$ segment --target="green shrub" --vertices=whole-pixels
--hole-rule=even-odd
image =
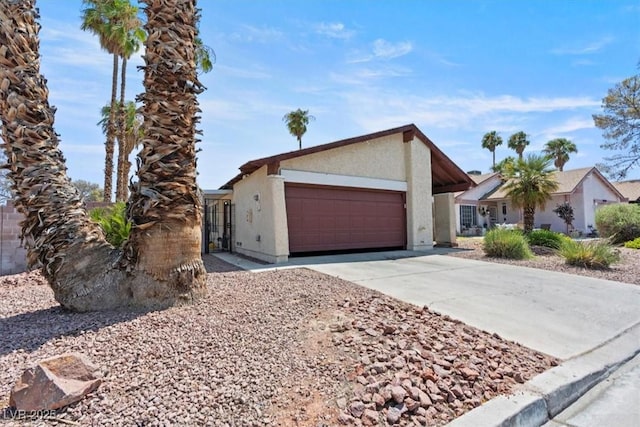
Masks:
[[[598,240],[587,242],[580,242],[571,240],[564,241],[559,250],[559,254],[564,257],[567,264],[592,269],[606,269],[620,260],[619,251],[613,248],[609,242],[605,240]]]
[[[104,208],[95,208],[90,211],[90,218],[95,222],[100,225],[105,235],[107,241],[115,247],[120,248],[124,242],[128,239],[131,228],[131,223],[126,220],[126,206],[124,202],[118,202],[110,207]]]
[[[554,249],[559,249],[563,241],[566,236],[549,230],[533,230],[525,236],[530,246],[531,245],[538,246],[542,246]]]
[[[609,238],[613,244],[619,244],[640,237],[640,205],[632,204],[615,204],[603,206],[596,211],[596,226],[600,236]]]
[[[483,241],[483,249],[486,255],[490,257],[506,258],[511,259],[528,259],[534,257],[525,238],[519,230],[511,230],[500,228],[495,228],[487,233]]]
[[[624,247],[634,249],[640,249],[640,237],[637,238],[633,240],[629,241],[628,241],[624,243]]]

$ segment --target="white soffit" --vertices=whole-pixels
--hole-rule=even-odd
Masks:
[[[284,177],[285,182],[307,184],[334,186],[352,187],[407,192],[407,183],[404,181],[400,181],[376,178],[342,175],[304,171],[281,169],[280,175]]]

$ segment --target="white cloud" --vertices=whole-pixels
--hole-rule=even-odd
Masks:
[[[340,84],[353,85],[363,85],[370,84],[373,80],[377,80],[387,78],[403,77],[411,74],[411,70],[403,67],[379,67],[377,68],[362,68],[344,73],[330,72],[329,77],[332,81]]]
[[[372,45],[371,52],[364,53],[360,52],[355,52],[350,59],[347,60],[348,63],[358,63],[367,62],[375,59],[384,60],[388,60],[406,55],[413,50],[413,46],[411,42],[407,41],[399,42],[395,43],[387,41],[383,39],[376,39]]]
[[[248,43],[255,42],[264,44],[283,39],[284,34],[279,29],[264,26],[260,27],[245,24],[241,26],[241,30],[230,34],[230,38],[235,41]]]
[[[412,51],[413,47],[410,42],[401,42],[395,43],[389,42],[383,39],[376,39],[373,44],[373,52],[376,58],[390,59],[402,56],[407,54]]]
[[[590,117],[589,119],[582,117],[572,117],[559,124],[545,129],[544,132],[546,134],[555,136],[557,135],[569,133],[584,129],[590,129],[595,127],[593,120]]]
[[[439,95],[431,97],[364,89],[347,92],[342,95],[348,104],[356,122],[366,130],[373,130],[415,122],[430,128],[449,129],[465,129],[474,131],[488,129],[496,129],[502,132],[514,131],[528,126],[527,122],[542,114],[571,111],[584,108],[589,109],[599,105],[599,101],[585,97],[559,97],[555,98],[541,97],[524,98],[510,95],[487,96],[483,94],[473,94],[461,93],[454,96]],[[582,128],[588,126],[583,120],[566,123],[558,129],[568,131],[572,128]]]
[[[352,37],[356,31],[347,29],[343,23],[338,22],[330,23],[322,22],[315,25],[314,28],[317,34],[318,34],[332,38],[341,39],[348,39]]]
[[[602,50],[606,46],[613,42],[614,38],[610,36],[605,36],[600,39],[586,44],[570,46],[561,47],[557,48],[551,50],[551,53],[558,55],[583,55],[596,53]]]

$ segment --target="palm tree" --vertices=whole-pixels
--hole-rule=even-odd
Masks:
[[[119,102],[117,106],[118,111],[124,111],[124,127],[121,128],[123,122],[119,120],[119,150],[117,174],[117,184],[116,201],[126,201],[128,194],[127,182],[131,167],[131,163],[128,159],[134,148],[138,147],[142,138],[142,117],[138,112],[134,101],[127,101],[123,109]],[[108,104],[101,108],[101,119],[97,124],[101,126],[103,133],[107,132],[111,107]]]
[[[141,20],[132,18],[129,22],[129,26],[132,27],[128,33],[124,44],[121,48],[120,55],[122,59],[121,72],[120,101],[118,104],[118,121],[117,125],[118,133],[118,158],[116,172],[116,201],[125,201],[128,195],[127,184],[127,178],[128,174],[124,176],[124,169],[126,164],[128,164],[128,156],[133,148],[127,151],[126,147],[127,143],[127,120],[129,120],[126,109],[128,104],[125,102],[126,86],[126,80],[127,62],[133,53],[137,52],[146,38],[146,34],[141,27]],[[138,8],[130,5],[131,9],[126,12],[132,16],[137,16]],[[135,118],[135,104],[133,104],[134,116]]]
[[[112,89],[111,94],[111,113],[105,146],[105,165],[104,198],[105,203],[111,201],[112,187],[114,144],[117,128],[116,122],[117,118],[116,101],[119,57],[124,55],[123,50],[127,44],[127,40],[132,30],[140,25],[137,16],[137,8],[132,6],[128,0],[82,0],[85,7],[82,12],[82,20],[81,29],[88,31],[98,36],[102,48],[113,55]]]
[[[39,41],[35,0],[0,1],[0,51],[9,51],[11,55],[0,55],[0,113],[5,152],[9,161],[9,175],[16,193],[16,206],[25,216],[22,229],[30,266],[41,264],[43,273],[53,290],[56,300],[64,307],[78,311],[99,310],[131,305],[150,307],[162,307],[191,301],[205,294],[206,273],[200,254],[202,209],[197,190],[195,166],[195,130],[197,107],[196,95],[203,89],[197,78],[194,57],[194,38],[197,19],[195,0],[165,0],[161,2],[147,0],[148,28],[153,35],[147,43],[144,105],[145,135],[140,160],[139,180],[129,204],[128,214],[133,224],[131,235],[121,252],[107,243],[100,228],[89,219],[81,196],[66,174],[66,167],[53,126],[55,110],[49,105],[46,79],[40,74]],[[176,47],[169,49],[157,40],[176,40]]]
[[[495,151],[498,146],[502,145],[503,141],[496,131],[490,131],[485,134],[482,139],[482,148],[487,149],[492,153],[493,160],[492,164],[492,168],[495,168],[496,164],[495,157]]]
[[[307,114],[310,112],[307,110],[298,109],[290,112],[283,117],[283,121],[285,121],[290,134],[296,137],[299,143],[299,149],[303,148],[301,147],[302,136],[307,132],[307,126],[310,120],[315,120],[314,116]]]
[[[554,160],[554,165],[559,171],[563,171],[563,167],[569,161],[569,154],[578,152],[575,144],[566,138],[557,138],[547,142],[543,150],[544,153]]]
[[[518,159],[514,169],[509,172],[506,177],[507,181],[504,188],[513,205],[523,209],[524,230],[526,234],[532,231],[534,223],[535,212],[537,207],[544,209],[546,202],[551,199],[551,194],[558,189],[558,184],[555,179],[553,170],[550,167],[550,159],[543,155],[529,154],[526,159]]]
[[[497,163],[496,165],[491,168],[493,172],[497,172],[504,176],[508,175],[510,173],[509,171],[513,170],[517,162],[516,158],[512,156],[508,156],[502,160]]]
[[[518,158],[521,159],[523,158],[523,151],[530,143],[525,132],[519,131],[510,136],[508,143],[508,147],[514,150],[518,154]]]

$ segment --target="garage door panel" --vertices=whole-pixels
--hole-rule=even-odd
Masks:
[[[397,192],[331,187],[303,186],[286,184],[285,191],[290,249],[291,253],[301,252],[394,247],[404,247],[406,235],[404,202],[403,193]]]

